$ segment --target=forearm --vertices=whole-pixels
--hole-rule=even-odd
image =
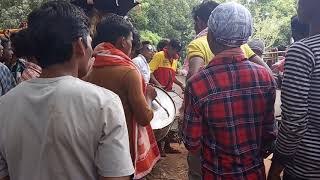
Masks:
[[[151,72],[150,78],[150,82],[160,87],[162,86],[157,80],[153,74]]]

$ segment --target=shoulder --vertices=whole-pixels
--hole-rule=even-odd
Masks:
[[[200,46],[204,46],[209,43],[207,41],[207,36],[203,36],[201,37],[200,37],[196,39],[195,39],[188,44],[187,48],[190,48]]]
[[[160,51],[160,52],[155,53],[153,59],[156,58],[161,59],[165,58],[165,54],[164,51]]]
[[[10,71],[8,67],[2,63],[0,63],[0,67],[1,73],[0,71],[1,74],[10,73]]]

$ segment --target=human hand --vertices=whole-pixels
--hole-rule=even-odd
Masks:
[[[157,93],[154,87],[150,85],[147,85],[146,91],[146,95],[149,99],[150,97],[150,100],[154,100],[157,96]]]

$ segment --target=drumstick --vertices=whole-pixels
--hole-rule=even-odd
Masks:
[[[163,107],[161,103],[155,98],[154,100],[159,104],[161,108],[163,108],[166,112],[169,118],[170,116],[170,115],[167,109]]]

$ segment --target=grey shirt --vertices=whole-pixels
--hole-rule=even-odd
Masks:
[[[34,180],[97,180],[100,175],[104,177],[114,177],[127,176],[134,173],[129,147],[129,142],[127,128],[124,114],[120,98],[112,92],[70,76],[46,79],[35,79],[23,82],[0,99],[0,178],[9,175],[12,180],[25,180],[26,178]]]

